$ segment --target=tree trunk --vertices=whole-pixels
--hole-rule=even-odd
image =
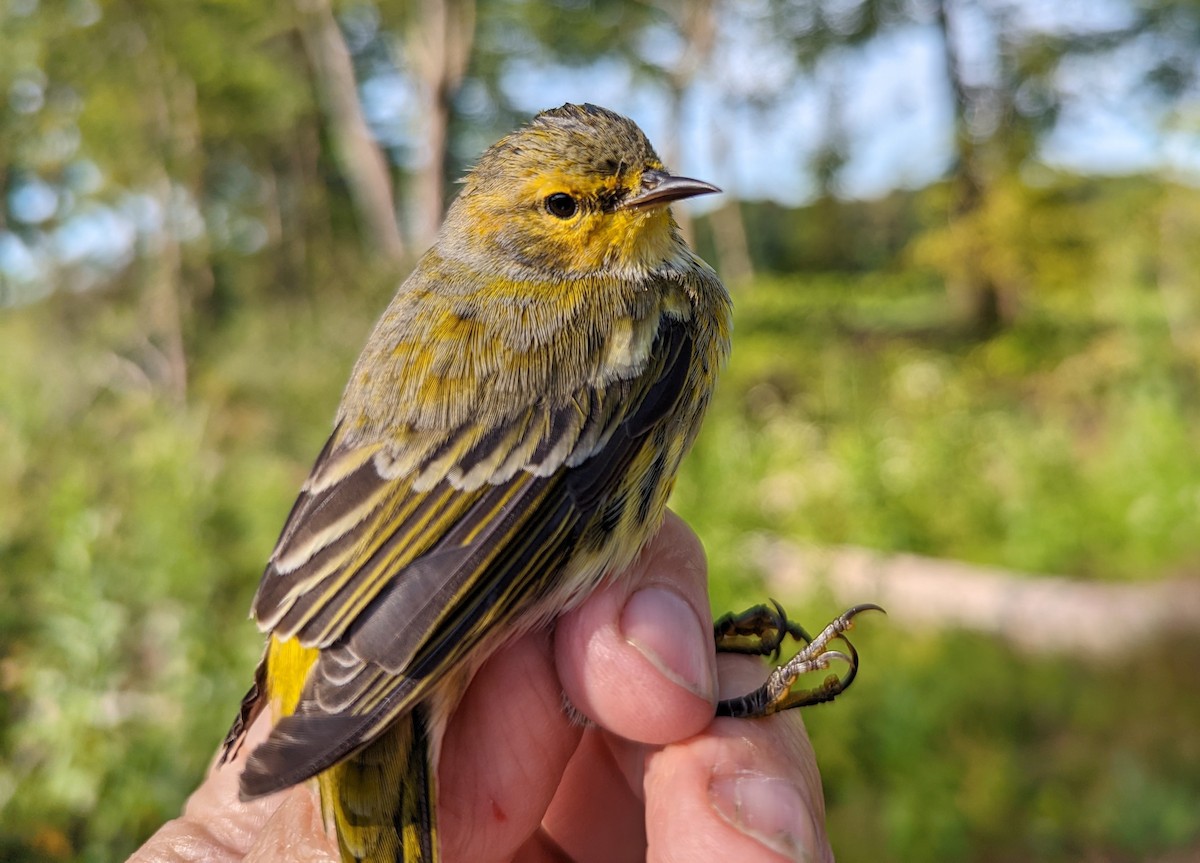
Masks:
[[[975,94],[964,79],[951,0],[937,0],[935,20],[942,40],[944,68],[954,104],[954,137],[955,163],[952,169],[950,221],[968,220],[977,215],[985,200],[988,179],[980,150],[966,120]],[[998,331],[1011,315],[1012,309],[994,278],[980,262],[986,260],[989,241],[981,224],[968,228],[969,245],[960,252],[967,258],[967,265],[961,269],[966,275],[947,286],[952,300],[957,302],[969,327],[980,336],[988,336]]]
[[[668,93],[668,114],[667,135],[664,151],[664,159],[670,170],[678,171],[682,162],[683,103],[688,89],[701,69],[711,57],[716,35],[717,0],[676,0],[662,4],[662,8],[673,21],[685,46],[675,64],[666,70]],[[684,239],[690,243],[695,241],[691,214],[683,208],[677,208],[674,213]]]
[[[360,105],[350,54],[331,9],[329,0],[295,0],[303,45],[316,78],[317,88],[334,145],[336,157],[370,246],[374,251],[393,261],[403,260],[406,249],[398,227],[390,174],[385,157],[370,133]]]
[[[721,206],[710,214],[710,220],[719,271],[724,279],[731,288],[744,288],[751,283],[754,271],[737,190],[732,183],[727,183],[724,192],[725,199]],[[712,123],[712,138],[715,158],[718,163],[730,163],[729,139],[721,122]]]
[[[170,56],[155,50],[144,52],[135,70],[142,90],[149,96],[146,139],[153,141],[158,160],[143,166],[150,191],[162,216],[162,223],[152,230],[139,232],[138,305],[143,352],[139,365],[147,375],[177,406],[185,404],[188,390],[188,362],[184,333],[185,317],[190,305],[184,277],[177,216],[176,190],[181,187],[194,191],[185,180],[190,172],[198,177],[199,135],[194,102],[194,84],[177,71]],[[192,136],[183,131],[182,113],[192,125]],[[174,166],[175,177],[167,166]]]
[[[1200,267],[1200,254],[1193,239],[1200,234],[1200,219],[1194,190],[1174,179],[1169,179],[1166,183],[1160,207],[1157,228],[1157,254],[1158,264],[1155,283],[1160,293],[1165,313],[1164,317],[1173,346],[1181,357],[1189,356],[1196,342],[1200,305],[1197,301],[1195,287],[1195,274]]]
[[[443,217],[446,194],[447,153],[453,101],[466,73],[475,33],[475,0],[421,0],[419,19],[410,36],[410,52],[417,75],[422,107],[420,113],[425,121],[421,133],[423,161],[415,179],[415,240],[422,249],[432,244]]]
[[[711,213],[710,218],[715,246],[722,276],[731,288],[745,288],[753,279],[754,269],[739,201],[731,194],[728,200],[720,207]]]

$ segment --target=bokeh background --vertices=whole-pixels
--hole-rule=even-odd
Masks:
[[[351,362],[396,284],[431,238],[454,181],[483,147],[540,108],[587,99],[635,117],[674,169],[721,184],[727,193],[678,214],[684,228],[727,280],[737,304],[734,359],[673,501],[707,543],[717,612],[776,595],[797,618],[818,626],[847,603],[878,599],[891,607],[856,629],[864,670],[848,697],[806,713],[825,776],[832,839],[842,861],[1184,861],[1200,859],[1200,192],[1200,3],[1195,0],[554,0],[0,0],[0,859],[117,861],[178,809],[204,772],[247,684],[261,645],[245,611],[280,524],[326,433]]]

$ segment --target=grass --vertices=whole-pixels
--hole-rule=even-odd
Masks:
[[[896,295],[894,286],[874,276],[867,279],[763,280],[737,298],[734,355],[710,417],[680,483],[675,504],[708,538],[721,579],[741,583],[749,576],[737,537],[760,529],[815,543],[850,543],[888,551],[909,551],[1019,569],[1116,580],[1154,578],[1200,561],[1200,451],[1194,445],[1200,426],[1198,367],[1164,344],[1166,323],[1152,317],[1154,298],[1131,319],[1057,318],[1055,309],[1034,309],[1020,327],[984,344],[955,338],[940,310],[940,294],[932,287]]]
[[[714,609],[739,608],[764,598],[746,540],[760,530],[819,545],[845,543],[1110,581],[1136,581],[1193,571],[1200,560],[1200,416],[1196,343],[1172,343],[1158,296],[1098,297],[1081,312],[1080,299],[1029,310],[1020,326],[984,344],[956,338],[945,317],[939,290],[910,285],[902,294],[884,278],[762,279],[737,299],[734,356],[704,431],[679,483],[674,504],[704,538],[711,558]],[[877,617],[856,630],[865,670],[848,698],[805,714],[826,778],[831,833],[840,860],[1127,860],[1200,847],[1200,708],[1191,696],[1200,642],[1161,644],[1106,667],[1064,658],[1026,656],[974,635],[904,631]],[[840,610],[819,599],[809,607],[779,597],[804,623],[820,624]]]
[[[0,562],[10,599],[0,609],[0,856],[12,860],[119,859],[180,806],[222,736],[260,645],[244,615],[264,557],[325,433],[350,364],[383,300],[339,296],[297,304],[277,299],[195,339],[189,404],[175,407],[124,373],[133,313],[105,298],[66,297],[0,315],[0,485]],[[1019,326],[982,344],[956,336],[936,285],[877,275],[760,279],[737,297],[734,357],[672,502],[703,538],[710,557],[714,608],[740,608],[764,598],[747,542],[763,531],[817,544],[849,543],[1088,578],[1134,581],[1194,570],[1200,558],[1200,343],[1194,322],[1169,320],[1156,293],[1122,286],[1032,303]],[[1110,668],[1020,655],[980,637],[951,633],[904,633],[877,617],[859,628],[866,669],[850,697],[806,715],[822,760],[833,835],[843,860],[1118,860],[1197,847],[1200,835],[1200,712],[1190,695],[1200,644],[1163,645]],[[820,602],[792,612],[817,623],[839,610]]]

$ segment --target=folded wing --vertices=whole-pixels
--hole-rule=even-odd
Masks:
[[[254,613],[263,629],[320,650],[294,714],[280,720],[267,741],[253,752],[241,780],[245,797],[273,792],[309,778],[372,740],[478,646],[485,633],[501,631],[550,590],[584,534],[595,529],[611,499],[624,493],[627,469],[676,405],[687,378],[693,345],[683,322],[664,316],[642,374],[599,388],[581,385],[565,403],[524,405],[496,429],[455,429],[438,445],[420,447],[423,458],[414,464],[380,444],[344,446],[340,428],[334,432],[289,517],[255,599]]]

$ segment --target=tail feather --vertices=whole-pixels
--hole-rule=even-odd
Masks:
[[[397,722],[376,740],[318,776],[325,817],[335,825],[343,863],[438,863],[435,811],[436,779],[431,768],[426,713],[419,705],[414,711]]]
[[[265,652],[256,669],[254,681],[242,700],[238,713],[221,746],[216,766],[221,766],[236,757],[245,741],[245,737],[251,725],[268,705],[267,690],[267,673],[268,667],[267,656]]]

